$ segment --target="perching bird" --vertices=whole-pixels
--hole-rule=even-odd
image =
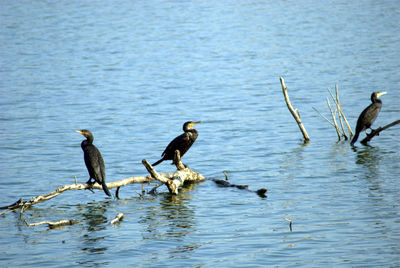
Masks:
[[[201,123],[201,121],[195,121],[197,122],[189,121],[184,123],[183,128],[184,133],[178,136],[168,144],[168,145],[162,154],[162,158],[153,164],[153,166],[155,166],[165,160],[172,160],[174,159],[175,151],[179,150],[181,158],[186,153],[198,137],[198,131],[192,127],[196,124]]]
[[[94,179],[98,184],[102,185],[103,190],[108,196],[112,196],[105,182],[106,178],[106,174],[104,161],[100,152],[97,148],[93,143],[94,138],[91,132],[88,130],[82,129],[84,130],[75,130],[75,132],[82,134],[87,139],[82,141],[81,146],[84,153],[84,160],[90,177],[87,183],[91,185],[95,183],[91,180]]]
[[[385,92],[373,92],[371,95],[371,102],[372,102],[368,107],[364,109],[358,118],[356,127],[355,134],[351,142],[351,145],[355,145],[354,144],[357,140],[359,136],[360,132],[369,128],[372,130],[371,127],[373,123],[377,117],[379,112],[380,112],[382,105],[382,101],[378,98],[382,95],[387,93]]]

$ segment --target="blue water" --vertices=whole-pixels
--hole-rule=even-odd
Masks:
[[[353,149],[346,140],[338,142],[335,130],[314,111],[313,106],[329,117],[326,103],[327,87],[332,89],[338,84],[343,109],[353,128],[359,114],[370,102],[369,97],[373,91],[385,90],[389,93],[382,97],[384,105],[374,126],[382,126],[400,118],[400,6],[398,1],[325,1],[103,1],[0,1],[0,206],[49,192],[61,185],[87,181],[88,177],[80,145],[82,138],[74,129],[90,128],[105,160],[108,181],[147,174],[140,160],[156,161],[170,140],[181,133],[182,124],[189,120],[203,120],[198,126],[199,138],[182,160],[193,169],[210,178],[224,178],[222,171],[227,170],[232,183],[248,185],[251,190],[268,187],[268,198],[261,198],[253,193],[233,188],[222,188],[208,181],[183,189],[178,196],[171,196],[164,187],[159,188],[159,195],[140,197],[141,185],[131,185],[121,189],[120,200],[107,198],[102,191],[69,191],[49,201],[36,205],[23,213],[8,213],[0,216],[0,267],[80,266],[123,267],[243,267],[400,266],[400,157],[399,126],[392,127],[373,139],[368,147],[359,144]],[[279,79],[283,76],[292,102],[297,109],[312,140],[304,146],[299,129],[284,104]],[[80,223],[60,229],[49,229],[44,225],[28,228],[24,222],[55,221],[64,219],[79,219]],[[120,224],[111,227],[108,222],[121,212],[126,216]],[[159,172],[172,172],[174,167],[165,162],[156,167]],[[285,218],[293,220],[292,233]]]

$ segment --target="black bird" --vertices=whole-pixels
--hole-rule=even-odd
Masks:
[[[184,123],[183,128],[184,133],[178,136],[168,144],[168,145],[162,154],[162,158],[153,164],[153,166],[155,166],[165,160],[172,160],[174,159],[174,155],[176,150],[180,151],[181,158],[186,153],[198,137],[198,131],[192,127],[196,124],[201,123],[201,121],[195,121],[197,122],[189,121]]]
[[[371,127],[373,123],[377,117],[379,112],[380,112],[382,105],[382,101],[378,98],[382,95],[387,93],[385,92],[373,92],[371,95],[371,102],[372,102],[368,107],[364,109],[358,118],[356,127],[355,134],[351,142],[351,145],[355,145],[354,144],[357,140],[359,136],[360,132],[369,128],[372,130]]]
[[[91,180],[94,179],[98,184],[102,185],[103,190],[108,196],[112,196],[105,182],[106,178],[106,174],[104,161],[102,156],[100,152],[97,148],[93,143],[94,138],[92,134],[89,130],[84,129],[82,130],[75,130],[75,132],[82,134],[87,139],[82,141],[81,146],[84,153],[84,160],[90,177],[87,183],[93,186],[94,182]]]

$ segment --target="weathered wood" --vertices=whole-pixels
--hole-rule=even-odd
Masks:
[[[36,226],[44,224],[48,224],[48,226],[50,229],[57,228],[68,225],[72,225],[77,223],[80,221],[76,220],[60,220],[62,221],[54,222],[48,221],[44,221],[36,223],[30,223],[24,222],[28,225],[26,226]]]
[[[51,192],[31,198],[31,200],[27,201],[22,201],[22,197],[16,202],[10,205],[6,206],[0,207],[0,209],[7,209],[11,211],[17,209],[21,208],[23,212],[23,210],[33,205],[50,200],[51,199],[58,196],[64,192],[70,190],[82,190],[95,188],[96,189],[102,190],[102,186],[96,183],[92,185],[86,183],[81,184],[76,184],[64,185],[59,187],[55,190]],[[142,183],[149,183],[154,179],[150,176],[129,177],[118,181],[108,182],[106,186],[110,189],[125,186],[129,184]],[[162,173],[163,178],[172,178],[173,174],[171,173]],[[1,212],[0,215],[9,212],[5,210],[5,211]]]
[[[116,223],[121,221],[124,216],[124,215],[123,213],[119,213],[110,223],[112,225]]]
[[[332,122],[318,111],[315,107],[312,107],[319,115],[327,121],[335,128],[338,138],[338,140],[341,140],[342,135],[346,141],[347,140],[349,139],[348,135],[346,133],[343,122],[343,120],[348,129],[350,138],[353,136],[353,133],[344,113],[341,107],[339,98],[338,87],[336,83],[335,88],[335,96],[334,96],[329,88],[327,88],[328,91],[332,99],[336,106],[336,108],[334,112],[333,110],[330,103],[329,98],[325,98],[332,117],[333,122]],[[340,129],[338,123],[336,119],[336,114],[337,112],[340,124]]]
[[[352,130],[342,109],[340,103],[338,90],[338,86],[336,83],[335,88],[336,99],[333,95],[329,88],[328,87],[328,92],[329,92],[332,98],[332,99],[336,105],[342,130],[342,134],[345,138],[346,141],[348,138],[345,132],[342,120],[342,117],[348,129],[350,138],[354,135],[353,134]]]
[[[303,135],[304,139],[306,142],[310,140],[310,138],[301,120],[298,112],[296,112],[291,103],[287,92],[287,88],[282,77],[280,77],[280,80],[284,97],[288,108],[298,125]]]
[[[205,177],[189,168],[184,166],[180,160],[180,155],[179,150],[175,150],[174,163],[177,168],[177,172],[173,173],[172,177],[165,177],[159,174],[154,168],[147,160],[143,159],[142,162],[143,164],[154,179],[159,181],[165,184],[171,194],[178,195],[178,189],[186,182],[190,181],[194,182],[195,181],[201,181],[205,180]]]
[[[367,136],[359,143],[366,145],[373,137],[378,136],[379,136],[380,132],[389,128],[395,125],[400,124],[400,120],[397,120],[383,127],[380,127],[371,131],[371,133],[367,134]]]
[[[328,98],[326,98],[327,104],[331,113],[332,118],[336,132],[338,136],[338,140],[342,139],[341,138],[341,134],[343,133],[341,133],[339,128],[337,124],[336,117],[335,118],[336,110],[335,113],[333,111],[331,107],[330,102]]]

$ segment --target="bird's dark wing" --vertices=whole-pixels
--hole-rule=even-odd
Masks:
[[[193,143],[190,139],[189,134],[187,133],[183,133],[170,142],[162,154],[162,156],[166,156],[163,158],[172,159],[174,156],[175,150],[179,150],[181,154],[181,157],[188,150]]]
[[[85,148],[84,155],[85,163],[89,173],[90,177],[100,184],[104,181],[105,181],[105,168],[104,161],[100,152],[93,144],[92,146],[88,146]]]
[[[360,115],[357,122],[357,130],[361,132],[363,130],[370,127],[377,117],[382,106],[380,103],[373,103],[363,110],[363,111]]]

